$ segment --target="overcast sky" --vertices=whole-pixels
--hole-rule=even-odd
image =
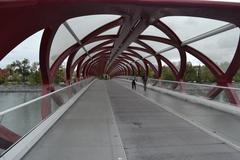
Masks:
[[[204,53],[216,63],[221,63],[226,61],[230,62],[234,54],[239,38],[239,27],[231,30],[203,40],[194,43],[190,45],[194,47],[200,51]],[[167,17],[160,19],[165,23],[172,29],[173,29],[182,41],[186,40],[190,38],[206,32],[218,27],[219,27],[224,25],[228,23],[217,21],[209,20],[201,18],[181,17],[182,18],[170,17]],[[39,47],[41,38],[43,31],[39,31],[24,41],[9,53],[0,63],[0,67],[3,68],[8,64],[16,60],[21,60],[25,58],[29,59],[31,63],[39,61]],[[172,61],[178,63],[180,59],[177,50],[173,50],[162,54]],[[163,36],[159,31],[157,33],[155,27],[148,27],[143,34],[156,34]],[[152,42],[148,44],[153,47],[157,51],[167,47],[166,45],[157,44]],[[200,62],[192,56],[187,55],[187,60],[191,62],[196,65],[200,64]],[[67,39],[62,39],[67,41]]]

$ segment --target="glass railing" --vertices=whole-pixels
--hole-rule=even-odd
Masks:
[[[52,114],[57,111],[60,107],[67,103],[70,99],[91,82],[95,78],[89,78],[76,83],[65,87],[58,90],[32,100],[20,105],[11,108],[4,111],[0,112],[0,124],[1,122],[0,131],[0,146],[1,156],[5,153],[25,136],[29,133],[42,122]],[[11,101],[11,99],[8,100]]]
[[[183,94],[191,95],[220,102],[223,103],[239,106],[238,101],[240,97],[240,88],[228,87],[214,85],[194,83],[175,81],[163,80],[153,79],[149,78],[147,82],[147,86],[153,86],[178,92],[179,92]],[[131,80],[135,77],[130,76],[119,76],[118,78],[130,80]],[[140,77],[136,77],[135,76],[136,81],[142,83],[142,78]]]

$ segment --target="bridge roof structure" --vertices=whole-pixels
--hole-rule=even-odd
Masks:
[[[40,30],[44,30],[42,37],[39,56],[41,68],[42,78],[44,84],[51,84],[57,69],[64,61],[67,62],[66,73],[66,77],[67,81],[71,82],[73,72],[76,71],[78,80],[81,76],[86,77],[93,75],[100,75],[107,74],[111,76],[126,75],[137,75],[148,72],[150,67],[154,72],[154,77],[157,78],[161,77],[162,65],[167,64],[171,69],[177,81],[183,80],[186,71],[187,55],[191,55],[206,65],[218,81],[218,84],[225,85],[231,82],[239,67],[239,37],[235,43],[235,52],[232,57],[229,67],[224,72],[208,55],[208,53],[204,53],[189,44],[222,32],[230,30],[239,27],[239,10],[240,4],[233,1],[218,1],[198,0],[194,1],[186,0],[155,0],[151,1],[125,0],[112,1],[106,0],[93,0],[89,1],[73,0],[66,1],[62,0],[22,0],[18,1],[2,1],[0,10],[2,23],[0,31],[1,35],[0,42],[1,60],[15,47],[25,39]],[[186,30],[183,32],[178,30],[181,26],[171,26],[171,21],[180,21],[187,17],[191,18],[206,25],[201,28],[197,28],[199,35],[192,35]],[[179,59],[178,66],[169,56],[169,55]],[[235,34],[240,34],[238,29]],[[167,53],[172,50],[172,53]]]
[[[218,96],[221,92],[225,92],[229,102],[240,107],[240,100],[236,92],[231,89],[225,89],[224,87],[231,87],[233,79],[240,67],[240,23],[239,19],[240,15],[240,5],[239,1],[206,0],[88,0],[12,0],[10,1],[0,1],[0,17],[1,21],[0,32],[0,60],[2,60],[18,45],[29,37],[40,31],[43,31],[40,46],[40,52],[36,54],[39,58],[42,81],[43,94],[47,94],[54,91],[54,87],[53,83],[58,69],[63,63],[66,63],[66,83],[71,84],[74,80],[74,76],[78,82],[93,76],[110,76],[111,78],[119,76],[139,76],[148,75],[151,70],[155,79],[161,79],[163,66],[167,65],[172,72],[176,81],[182,82],[187,71],[187,63],[192,57],[208,68],[216,80],[216,85],[223,86],[219,88],[212,88],[207,94],[207,98],[212,99]],[[6,149],[18,140],[20,136],[7,128],[0,126],[0,141],[4,141],[0,145],[1,149]],[[229,64],[225,69],[221,68],[214,56],[221,57],[221,60],[227,60]],[[51,112],[43,107],[41,111],[41,115],[44,120]],[[231,42],[232,53],[227,50],[221,49],[221,45],[227,49],[229,44],[225,42]],[[183,88],[180,83],[172,87],[174,90],[179,85]],[[200,44],[209,44],[205,48]],[[194,28],[198,22],[200,27]],[[181,21],[188,21],[185,25]],[[57,101],[60,105],[63,100]],[[219,35],[218,39],[213,37]]]

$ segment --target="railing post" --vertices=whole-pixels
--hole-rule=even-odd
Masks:
[[[42,119],[45,119],[47,116],[51,114],[51,100],[48,96],[47,98],[43,98],[41,102],[41,113]],[[42,95],[48,94],[49,93],[53,91],[54,90],[52,86],[49,84],[43,84],[42,87]]]

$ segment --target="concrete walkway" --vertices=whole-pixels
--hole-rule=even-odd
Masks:
[[[104,81],[98,81],[93,84],[83,96],[78,99],[75,103],[47,133],[30,151],[22,160],[116,160],[125,160],[124,154],[125,154],[121,143],[119,134],[112,111],[107,91],[105,85]]]
[[[106,84],[107,85],[112,105],[117,122],[128,160],[240,160],[240,153],[228,145],[217,139],[209,135],[200,129],[170,113],[155,104],[116,83],[112,81]],[[175,99],[166,99],[172,101],[168,103],[174,103]],[[178,103],[174,105],[178,108]],[[128,85],[128,89],[132,86]]]
[[[169,109],[188,120],[209,131],[215,135],[219,136],[227,142],[230,143],[240,150],[240,117],[226,112],[221,111],[208,107],[198,104],[187,101],[162,93],[149,89],[145,92],[144,93],[143,87],[142,87],[138,85],[135,93],[141,94],[142,96],[146,97],[151,100],[160,105],[161,107]],[[117,81],[118,83],[127,88],[131,88],[131,83],[124,81]]]
[[[64,115],[47,133],[23,159],[26,160],[125,160],[123,146],[125,150],[128,160],[240,160],[240,153],[221,141],[207,134],[201,130],[185,121],[166,111],[153,103],[125,88],[113,81],[97,81],[89,89]],[[122,138],[123,147],[121,143]],[[114,112],[113,116],[112,108]]]

